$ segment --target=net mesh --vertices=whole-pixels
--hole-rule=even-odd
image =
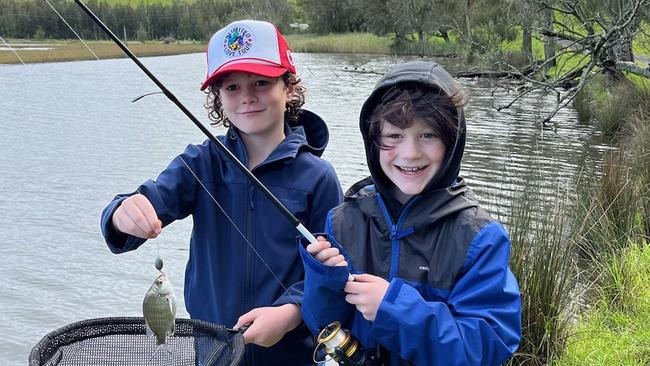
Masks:
[[[101,366],[156,365],[173,366],[190,365],[213,366],[238,365],[244,351],[243,335],[228,330],[225,326],[192,319],[176,319],[175,332],[173,336],[166,338],[170,353],[164,350],[156,351],[155,337],[146,335],[145,323],[143,317],[113,317],[86,320],[64,326],[48,334],[33,348],[29,357],[29,366],[37,366],[96,365]]]

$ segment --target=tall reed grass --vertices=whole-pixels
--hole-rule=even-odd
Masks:
[[[650,332],[642,330],[650,328],[650,254],[649,240],[650,162],[650,106],[648,88],[643,86],[622,92],[631,99],[620,119],[617,135],[618,150],[610,152],[605,156],[602,177],[592,184],[579,185],[579,196],[573,221],[578,230],[575,236],[580,255],[580,262],[583,274],[582,281],[591,285],[585,300],[591,308],[583,315],[574,335],[569,340],[568,353],[557,364],[579,365],[585,363],[599,365],[622,364],[635,364],[644,365],[650,362]],[[622,100],[620,95],[609,100]]]
[[[386,37],[380,37],[376,35],[368,33],[347,33],[345,34],[315,35],[311,34],[290,34],[285,37],[293,52],[322,53],[350,53],[373,54],[389,54],[391,41]]]
[[[576,264],[575,245],[573,238],[573,229],[566,218],[571,211],[571,192],[558,189],[553,204],[540,204],[549,200],[542,198],[542,190],[532,186],[527,189],[524,194],[515,200],[508,228],[512,242],[510,266],[519,282],[522,299],[522,338],[519,349],[509,361],[509,365],[545,365],[562,354],[571,321],[575,316],[577,308],[573,300],[579,290],[577,286],[579,271]]]
[[[387,36],[379,36],[369,33],[347,33],[345,34],[315,35],[316,34],[290,34],[286,36],[288,42],[291,48],[295,52],[322,53],[350,53],[373,54],[396,54],[430,56],[451,56],[463,53],[463,46],[457,41],[446,42],[438,38],[432,38],[428,39],[424,42],[410,41],[396,41],[393,37]]]
[[[587,82],[585,86],[575,97],[573,104],[581,121],[593,121],[603,133],[609,136],[618,136],[631,120],[635,119],[639,109],[646,109],[650,99],[650,82],[639,82],[635,84],[629,81],[622,82],[612,85],[607,85],[604,77],[594,77]]]
[[[508,226],[512,241],[511,267],[519,282],[522,296],[522,339],[519,350],[509,361],[509,365],[534,365],[557,364],[558,360],[575,360],[577,350],[574,344],[585,337],[584,331],[592,326],[574,325],[586,309],[598,309],[601,319],[616,323],[616,317],[627,317],[640,306],[650,320],[650,300],[639,300],[645,288],[640,285],[649,278],[637,258],[642,255],[633,249],[647,248],[650,236],[650,94],[643,88],[629,90],[617,89],[618,96],[603,96],[602,90],[592,84],[577,104],[591,107],[587,110],[595,118],[613,118],[617,112],[620,120],[613,122],[618,148],[605,154],[601,174],[580,176],[573,186],[557,190],[552,206],[547,204],[539,188],[530,187],[515,200]],[[650,339],[650,335],[638,331],[628,336],[629,349],[636,353],[625,359],[644,360],[650,358],[649,352],[639,353],[636,344]],[[612,107],[613,102],[625,103],[626,108]],[[589,99],[598,94],[602,100]],[[582,316],[581,322],[590,318]],[[567,344],[570,354],[566,356]]]

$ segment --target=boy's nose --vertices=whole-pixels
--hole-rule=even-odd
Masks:
[[[402,143],[400,145],[400,155],[404,158],[409,158],[414,159],[420,157],[421,153],[421,147],[418,142],[411,139],[407,139]]]
[[[242,95],[242,102],[245,103],[251,103],[256,101],[257,99],[256,95],[249,89],[245,89]]]

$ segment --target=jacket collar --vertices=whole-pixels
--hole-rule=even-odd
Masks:
[[[300,151],[310,151],[313,155],[321,157],[328,143],[329,137],[329,133],[326,124],[319,116],[312,112],[303,109],[297,122],[290,122],[286,120],[284,126],[285,138],[267,158],[257,167],[278,161],[294,159]],[[242,163],[246,165],[248,160],[245,147],[241,138],[240,133],[236,127],[231,126],[221,140],[224,144]]]
[[[478,207],[478,202],[473,192],[467,187],[463,178],[458,177],[450,187],[427,192],[412,197],[403,207],[410,206],[410,211],[406,213],[401,210],[396,214],[390,212],[394,223],[402,219],[408,219],[409,225],[430,224],[444,218],[455,214],[470,207]],[[349,201],[380,194],[382,198],[381,202],[388,203],[385,199],[385,195],[378,191],[373,183],[372,177],[367,177],[353,185],[345,194],[345,200]],[[379,217],[383,220],[384,216],[380,210],[369,214]],[[408,218],[400,218],[403,214],[409,214]]]

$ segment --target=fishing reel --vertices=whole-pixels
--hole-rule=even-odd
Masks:
[[[351,366],[361,366],[366,365],[366,353],[364,348],[356,338],[352,335],[350,331],[341,328],[341,324],[338,320],[331,323],[322,330],[317,337],[317,345],[314,351],[313,359],[316,364],[328,366],[342,365]],[[316,354],[324,347],[325,351],[325,356],[323,360],[316,360]]]

